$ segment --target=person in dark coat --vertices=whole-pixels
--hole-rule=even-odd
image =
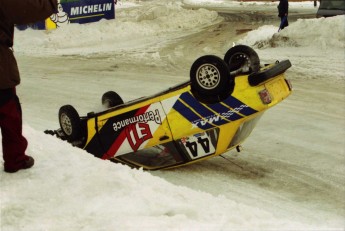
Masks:
[[[5,172],[13,173],[21,169],[26,169],[34,166],[34,158],[25,154],[26,149],[28,144],[26,139],[22,134],[22,117],[21,106],[16,91],[16,87],[20,82],[20,76],[16,60],[14,56],[12,46],[13,46],[14,24],[28,24],[43,20],[47,18],[57,10],[57,0],[0,0],[0,125],[2,137],[2,148]]]
[[[289,25],[288,20],[288,11],[289,5],[288,0],[280,0],[280,1],[278,5],[278,17],[282,18],[281,19],[280,28],[279,26],[279,31],[283,29]]]

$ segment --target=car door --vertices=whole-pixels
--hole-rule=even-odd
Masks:
[[[109,159],[123,154],[136,152],[140,150],[171,141],[172,137],[168,124],[166,120],[166,116],[160,102],[155,102],[153,99],[137,103],[133,103],[127,106],[126,105],[117,110],[110,110],[107,112],[100,114],[95,120],[95,125],[97,133],[91,141],[87,144],[85,149],[99,157],[105,159]]]

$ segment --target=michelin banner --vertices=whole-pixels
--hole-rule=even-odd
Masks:
[[[27,25],[18,25],[17,28],[20,29],[24,29],[29,28],[46,30],[55,29],[67,25],[71,23],[78,23],[82,24],[87,23],[94,22],[98,21],[102,19],[115,19],[115,7],[114,0],[60,0],[58,6],[57,12],[52,15],[44,21],[33,24]]]

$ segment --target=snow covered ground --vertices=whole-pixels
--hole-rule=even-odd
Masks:
[[[22,103],[24,118],[24,133],[29,142],[27,153],[35,158],[36,164],[32,169],[10,174],[0,171],[0,180],[1,231],[76,230],[202,230],[208,231],[233,230],[345,230],[345,84],[345,16],[291,20],[289,27],[276,34],[280,21],[252,21],[257,11],[275,15],[277,2],[263,3],[244,3],[221,0],[214,1],[196,0],[174,1],[118,1],[115,20],[85,25],[73,25],[53,31],[16,31],[14,47],[22,75],[22,83],[17,89]],[[239,153],[232,151],[224,155],[228,160],[219,157],[188,166],[171,170],[146,172],[95,158],[83,151],[53,137],[44,134],[42,130],[58,128],[57,110],[64,104],[73,104],[81,114],[102,109],[100,105],[100,96],[108,90],[116,90],[125,101],[154,93],[188,79],[189,67],[195,59],[204,54],[214,54],[222,57],[234,43],[250,45],[255,48],[263,63],[289,58],[293,65],[286,73],[294,87],[294,92],[289,98],[266,113],[244,145],[244,150]],[[237,11],[251,20],[231,23],[216,12],[198,7]],[[290,17],[299,12],[316,12],[312,2],[290,3]],[[251,29],[249,33],[241,33],[241,29]]]

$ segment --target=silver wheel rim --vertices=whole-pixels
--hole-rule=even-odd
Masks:
[[[62,113],[60,117],[61,122],[61,126],[63,130],[66,134],[67,135],[71,135],[72,133],[72,124],[70,118],[64,113]]]
[[[217,87],[219,85],[220,81],[220,73],[217,67],[211,64],[203,64],[197,69],[196,76],[197,74],[196,78],[199,85],[200,86],[205,89],[213,89]]]

